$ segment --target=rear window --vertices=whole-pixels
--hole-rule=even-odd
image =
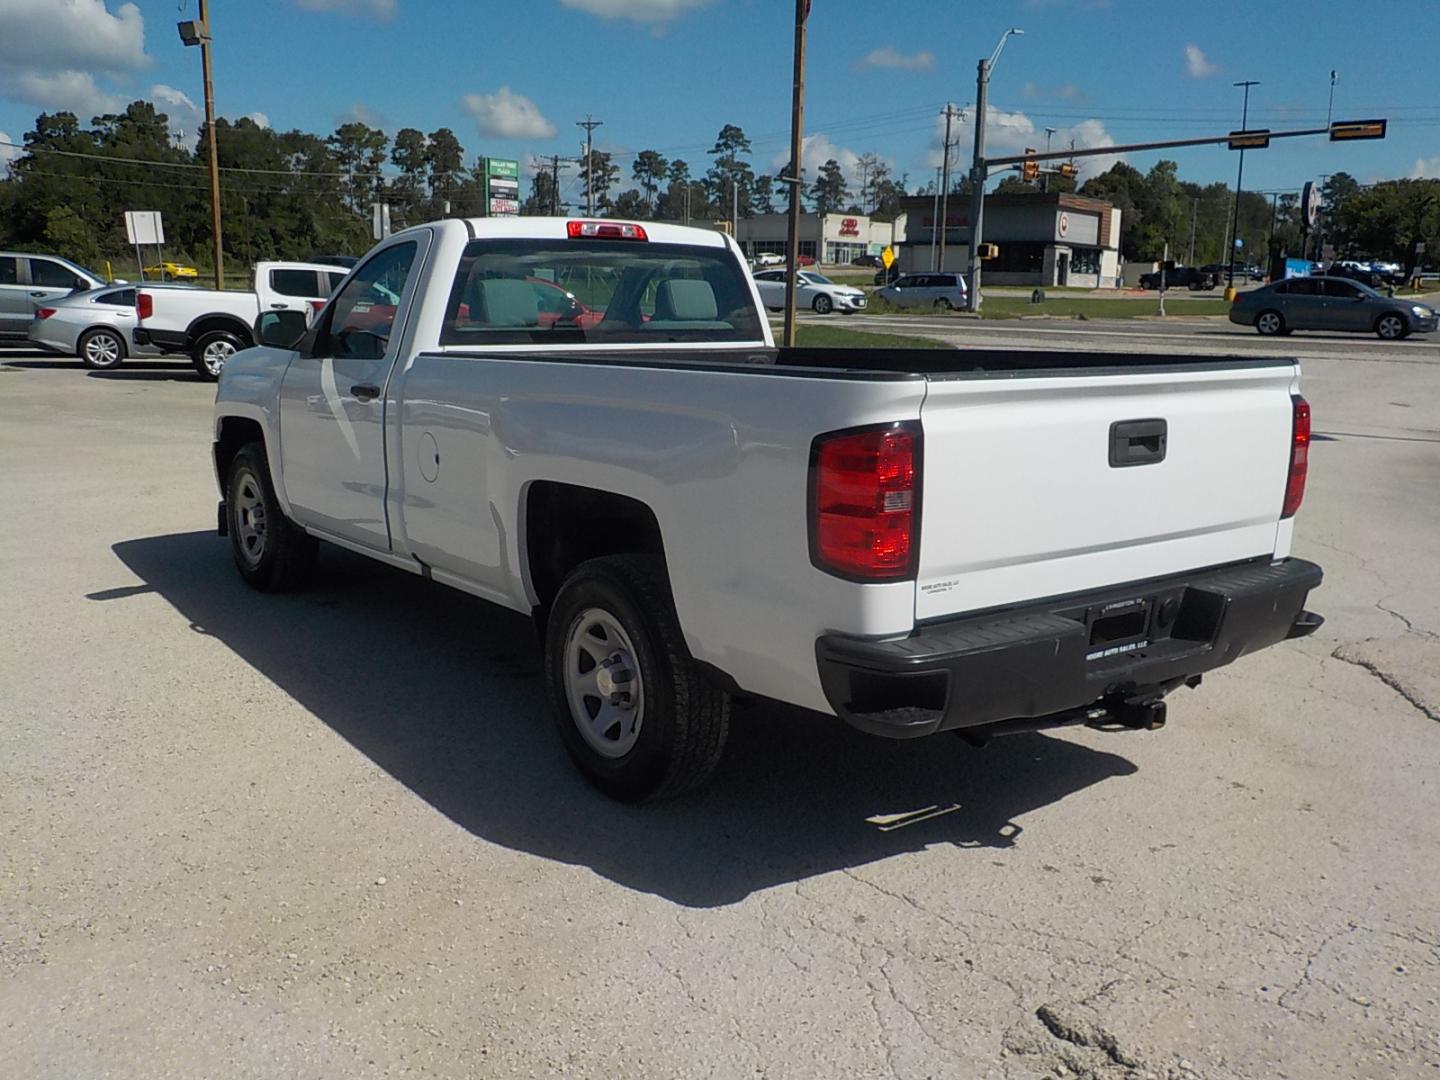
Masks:
[[[136,289],[130,288],[100,293],[93,297],[93,302],[107,305],[134,308],[136,304]]]
[[[270,288],[279,295],[304,298],[317,297],[317,276],[314,270],[281,269],[271,269],[270,274]]]
[[[529,343],[754,342],[763,339],[762,328],[743,270],[727,249],[628,241],[560,240],[483,240],[470,242],[459,264],[440,338],[442,345],[476,346]]]

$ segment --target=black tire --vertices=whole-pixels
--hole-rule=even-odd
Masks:
[[[192,363],[200,377],[208,381],[217,381],[224,364],[233,353],[249,346],[240,336],[230,331],[218,330],[208,332],[200,336],[195,343],[191,352]]]
[[[570,756],[592,784],[610,797],[628,802],[675,796],[700,786],[711,774],[721,758],[728,731],[730,696],[701,675],[686,649],[661,560],[656,556],[601,557],[581,564],[566,578],[551,608],[545,630],[545,672],[555,723]],[[608,651],[609,639],[585,636],[584,626],[597,612],[614,620],[631,646],[603,663],[610,664],[619,656],[639,668],[638,718],[627,733],[617,721],[617,742],[612,753],[600,753],[589,740],[600,736],[582,734],[580,720],[570,702],[578,694],[589,721],[604,706],[599,696],[587,696],[573,684],[584,676],[578,663],[573,677],[569,669],[581,641]],[[634,742],[620,754],[625,739]],[[629,691],[618,696],[631,701]]]
[[[1256,315],[1255,326],[1257,332],[1263,336],[1272,336],[1283,335],[1287,328],[1282,314],[1272,309],[1268,309]]]
[[[933,306],[937,311],[954,311],[953,305],[949,299],[944,297],[940,297],[935,300]]]
[[[1377,318],[1374,329],[1378,337],[1387,340],[1400,340],[1407,336],[1410,332],[1407,320],[1402,316],[1396,313],[1387,313]]]
[[[832,299],[824,293],[816,296],[812,304],[813,310],[820,315],[827,315],[833,310],[834,306]]]
[[[112,329],[102,327],[90,330],[84,333],[77,342],[77,352],[84,365],[95,370],[110,370],[119,366],[126,357],[127,351],[123,335]]]
[[[263,443],[253,442],[241,448],[232,460],[227,476],[226,491],[227,528],[237,569],[247,584],[262,592],[282,592],[298,588],[310,574],[317,554],[318,542],[286,518],[275,494]],[[256,523],[253,508],[256,504],[264,512],[259,524],[260,543],[250,545]]]

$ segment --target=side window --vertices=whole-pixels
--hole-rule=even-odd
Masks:
[[[1287,294],[1291,292],[1291,282],[1287,280],[1276,283],[1272,288],[1272,293],[1282,295]]]
[[[122,289],[96,295],[93,302],[105,305],[132,308],[136,307],[136,289]]]
[[[365,263],[330,305],[330,321],[324,351],[336,357],[379,359],[386,353],[398,306],[415,258],[417,246],[414,242],[400,244],[383,250]]]
[[[1322,281],[1302,277],[1290,280],[1288,294],[1294,296],[1317,296],[1321,294]]]
[[[0,256],[0,285],[13,285],[18,284],[18,260],[11,256]]]
[[[1351,299],[1359,298],[1365,295],[1359,287],[1345,281],[1331,279],[1323,282],[1324,292],[1325,297]]]
[[[279,295],[302,298],[308,298],[317,296],[317,276],[314,270],[286,269],[271,269],[269,287]]]
[[[30,267],[32,284],[48,288],[59,288],[74,289],[77,276],[74,271],[58,263],[43,259],[30,258]]]
[[[333,294],[336,289],[340,286],[346,275],[344,271],[337,272],[328,272],[323,275],[327,288],[326,296]]]

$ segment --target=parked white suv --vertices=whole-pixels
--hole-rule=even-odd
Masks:
[[[876,291],[876,297],[898,307],[931,307],[941,310],[961,310],[966,306],[967,288],[963,275],[950,272],[934,272],[905,275]]]

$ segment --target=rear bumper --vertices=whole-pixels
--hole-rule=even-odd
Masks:
[[[1322,568],[1301,559],[1250,563],[1064,597],[999,612],[926,625],[907,638],[879,642],[826,634],[815,643],[819,673],[826,698],[838,716],[857,728],[879,736],[903,738],[1027,719],[1043,721],[1023,726],[1035,728],[1074,722],[1078,712],[1103,704],[1155,700],[1182,684],[1258,649],[1315,631],[1324,620],[1304,610],[1307,595],[1322,582]],[[1092,643],[1094,613],[1130,605],[1145,601],[1142,634],[1117,645]]]

